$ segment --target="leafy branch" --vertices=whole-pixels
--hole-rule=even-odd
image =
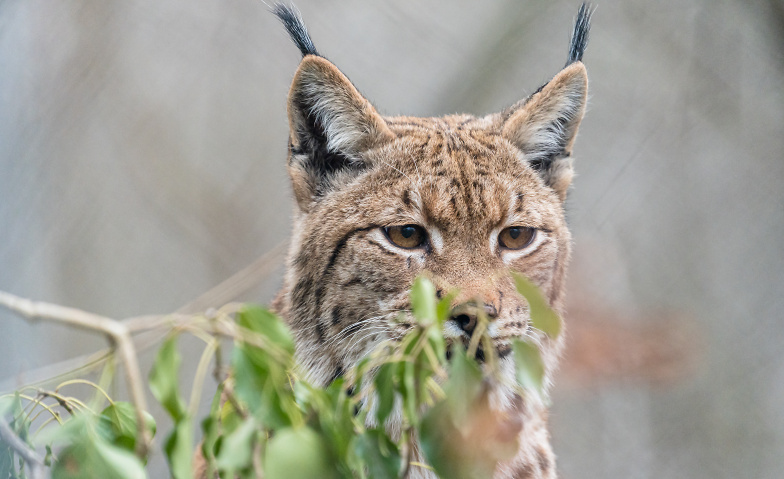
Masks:
[[[30,320],[48,320],[102,333],[107,337],[119,356],[124,365],[128,380],[128,384],[136,414],[139,439],[136,452],[140,458],[147,455],[150,438],[144,419],[144,412],[148,409],[144,392],[144,384],[133,342],[128,328],[121,322],[105,317],[72,308],[41,302],[35,302],[15,296],[5,292],[0,292],[0,305]]]
[[[488,319],[482,316],[470,342],[447,344],[442,333],[454,295],[437,300],[433,284],[420,277],[411,288],[412,318],[405,318],[411,329],[401,340],[383,343],[341,378],[323,387],[308,382],[296,366],[294,340],[284,323],[273,313],[254,306],[231,304],[203,315],[150,316],[119,321],[70,308],[27,300],[0,292],[0,304],[28,319],[55,321],[105,334],[126,370],[132,402],[115,401],[107,392],[107,383],[113,376],[113,366],[107,365],[100,385],[84,379],[66,380],[52,390],[35,389],[35,396],[24,394],[25,389],[0,398],[0,477],[40,477],[45,466],[52,466],[52,477],[145,477],[144,467],[156,426],[145,405],[145,387],[131,335],[150,330],[167,331],[146,384],[175,424],[163,443],[172,478],[194,478],[192,457],[196,423],[200,424],[202,440],[199,449],[209,477],[234,478],[404,478],[412,468],[428,468],[447,478],[490,477],[497,464],[517,453],[517,435],[507,415],[490,407],[491,387],[503,382],[522,396],[542,393],[544,370],[537,342],[518,339],[511,343],[517,374],[515,379],[505,378],[487,330]],[[514,277],[519,291],[528,300],[533,327],[552,338],[560,334],[561,324],[537,289],[522,277]],[[178,337],[186,332],[205,342],[188,399],[181,394]],[[196,417],[204,381],[212,366],[211,375],[221,384],[206,418]],[[86,401],[61,393],[62,388],[79,383],[95,389],[93,401]],[[224,369],[221,338],[233,339],[228,378]],[[45,411],[51,417],[40,424],[39,413]],[[29,434],[32,424],[39,423],[37,433]],[[481,345],[481,362],[475,360]],[[57,410],[66,411],[67,420]]]

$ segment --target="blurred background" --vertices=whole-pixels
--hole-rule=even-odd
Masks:
[[[562,478],[780,478],[784,467],[784,154],[784,4],[781,0],[599,1],[585,59],[590,75],[590,106],[575,149],[576,178],[567,208],[576,246],[569,290],[569,347],[553,397],[552,436]],[[258,0],[127,0],[123,2],[0,0],[0,290],[119,318],[174,311],[287,240],[293,203],[284,166],[287,140],[286,93],[300,56],[266,6]],[[298,0],[318,49],[338,65],[382,113],[431,116],[457,112],[490,113],[528,95],[562,68],[578,1],[404,1],[390,2]],[[29,324],[0,310],[0,391],[34,379],[38,368],[103,348],[106,342],[96,335],[46,323]],[[277,258],[237,299],[268,302],[280,284],[283,258]],[[198,342],[184,341],[187,367],[196,367]],[[160,452],[152,461],[151,478],[166,475]],[[183,372],[183,385],[190,381],[192,370]]]

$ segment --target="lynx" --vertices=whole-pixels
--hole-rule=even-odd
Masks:
[[[514,374],[509,344],[511,338],[526,336],[537,339],[545,362],[548,386],[562,346],[562,339],[550,339],[531,327],[527,302],[516,293],[509,271],[522,273],[538,286],[556,312],[563,310],[565,273],[570,254],[570,234],[564,218],[564,204],[573,174],[571,152],[586,107],[587,77],[582,58],[587,42],[591,10],[585,3],[580,8],[572,34],[566,65],[556,76],[525,99],[500,112],[484,116],[452,115],[437,118],[383,117],[336,66],[318,53],[297,11],[279,4],[273,8],[303,55],[288,95],[288,168],[296,204],[284,286],[272,305],[295,333],[298,359],[313,382],[324,385],[340,376],[383,341],[400,339],[411,325],[398,317],[410,315],[409,290],[416,276],[427,273],[440,292],[453,288],[460,292],[443,333],[451,342],[469,339],[482,313],[491,319],[489,331],[506,375]],[[544,403],[523,399],[499,385],[493,392],[493,406],[518,416],[520,448],[516,456],[496,469],[496,478],[556,478],[547,425],[547,410]],[[409,477],[432,477],[425,468],[412,468]]]

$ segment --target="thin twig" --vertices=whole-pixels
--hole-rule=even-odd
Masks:
[[[252,465],[253,464],[254,475],[258,479],[264,479],[264,474],[262,464],[262,447],[263,445],[257,436],[253,449],[254,449]]]
[[[72,379],[64,382],[60,384],[55,388],[55,392],[59,393],[59,390],[67,386],[75,384],[81,384],[89,386],[95,389],[96,391],[104,396],[110,404],[113,404],[114,402],[107,392],[99,385],[93,382],[82,379]]]
[[[37,452],[25,443],[13,430],[4,418],[0,417],[0,438],[4,442],[20,456],[30,468],[30,479],[44,479],[44,461]]]
[[[55,392],[51,391],[39,390],[37,394],[43,398],[49,397],[56,400],[61,407],[67,411],[70,415],[74,415],[74,408],[68,402],[69,399],[73,400],[73,398],[67,398]],[[80,405],[86,407],[82,402]]]
[[[222,305],[234,300],[241,294],[257,285],[281,264],[286,248],[286,242],[281,242],[265,253],[248,266],[228,278],[187,304],[179,308],[174,315],[131,318],[122,322],[127,322],[130,332],[134,334],[152,329],[165,323],[166,320],[181,314],[199,312],[218,305]],[[85,370],[84,362],[88,362],[88,367],[98,366],[111,355],[106,350],[102,352],[86,355],[52,364],[32,371],[26,371],[28,375],[43,379],[34,382],[43,384],[51,379],[56,380],[65,377],[71,377],[79,370]],[[147,349],[141,345],[140,350]]]
[[[30,420],[30,417],[37,406],[41,406],[45,410],[48,412],[62,424],[58,413],[49,405],[42,401],[46,398],[39,396],[34,397],[23,394],[17,394],[21,399],[25,399],[28,403],[22,411],[17,415],[15,419],[21,418],[24,414],[26,419],[26,420]],[[31,407],[30,411],[25,412],[27,409],[27,407]]]
[[[412,458],[414,451],[414,434],[413,429],[410,425],[404,433],[406,436],[406,440],[403,444],[401,454],[403,461],[399,477],[407,477],[412,463]]]
[[[40,387],[70,378],[78,376],[85,376],[95,369],[99,368],[102,364],[112,356],[112,349],[107,347],[96,352],[82,355],[23,372],[30,380],[22,383],[17,379],[7,377],[0,380],[0,391],[5,391],[17,389],[22,386],[27,387]]]
[[[214,360],[213,377],[217,384],[221,384],[226,379],[223,375],[223,363],[222,348],[221,341],[217,339],[214,355]],[[211,317],[211,324],[214,333],[215,325],[215,320]]]
[[[286,248],[286,243],[280,243],[259,258],[250,265],[182,307],[174,315],[149,316],[119,321],[72,308],[41,302],[35,302],[0,291],[0,305],[30,320],[46,320],[64,323],[85,329],[102,332],[109,337],[126,369],[129,387],[136,412],[139,441],[137,441],[137,454],[141,457],[145,456],[150,440],[143,414],[147,407],[142,378],[134,345],[131,339],[131,334],[161,327],[169,322],[181,324],[193,319],[186,313],[204,310],[213,306],[227,303],[252,287],[279,265]],[[238,332],[228,330],[224,326],[219,333],[224,336],[236,338]],[[94,363],[99,364],[110,355],[104,355]],[[69,360],[68,364],[85,360],[79,357],[76,361]]]
[[[208,343],[203,352],[199,361],[193,383],[188,410],[191,416],[195,417],[197,413],[203,387],[205,377],[207,374],[207,369],[215,351],[216,351],[216,344],[220,339],[214,338],[212,342]]]
[[[470,358],[474,358],[481,339],[484,335],[487,328],[488,322],[487,316],[481,313],[478,315],[478,319],[476,328],[472,334],[466,354],[466,356]]]
[[[105,334],[117,349],[119,356],[125,367],[129,388],[136,413],[138,438],[136,452],[140,458],[145,458],[148,450],[150,439],[145,420],[144,413],[147,409],[143,380],[134,346],[128,329],[122,322],[73,308],[42,302],[35,302],[4,292],[0,291],[0,305],[30,320],[47,320],[61,323]]]

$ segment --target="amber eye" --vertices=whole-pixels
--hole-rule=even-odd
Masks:
[[[498,238],[499,244],[503,247],[508,249],[517,250],[524,248],[532,243],[536,235],[536,229],[528,227],[516,226],[508,227],[501,231]]]
[[[385,227],[384,231],[388,239],[394,244],[399,247],[407,249],[417,248],[425,243],[427,236],[425,230],[421,226],[410,224],[406,225]]]

